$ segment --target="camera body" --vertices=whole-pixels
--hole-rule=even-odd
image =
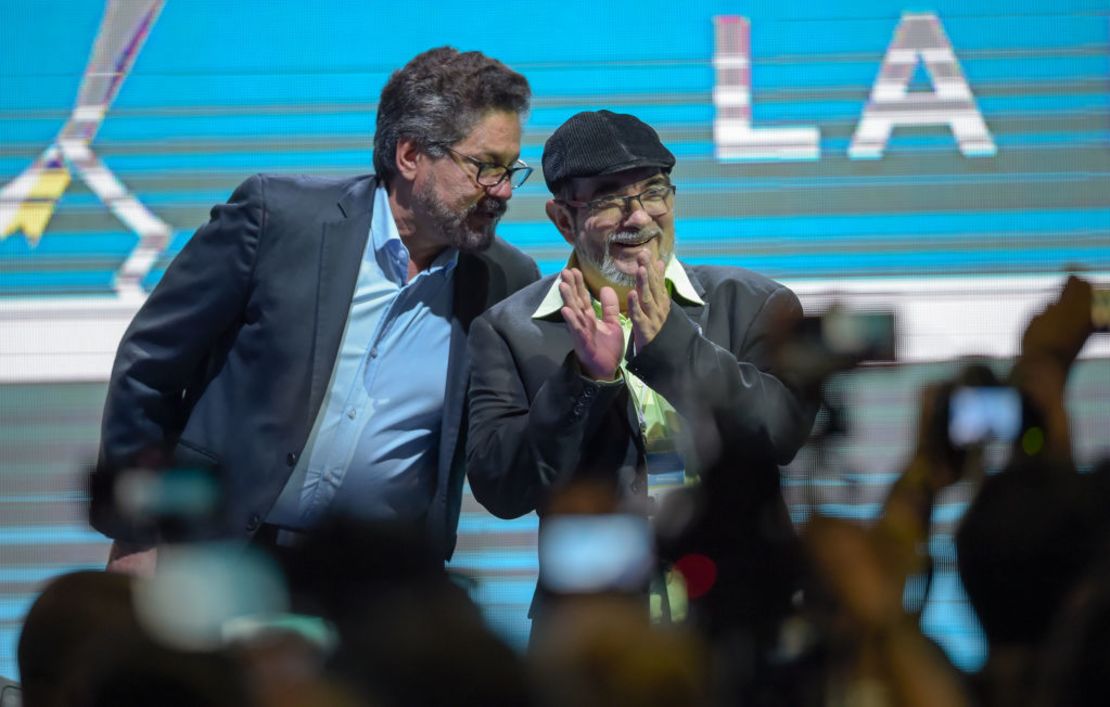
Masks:
[[[895,316],[892,311],[865,311],[851,310],[835,305],[820,315],[806,315],[777,343],[775,369],[780,377],[799,390],[818,392],[831,375],[849,370],[863,362],[892,362],[896,360],[896,344],[897,336]]]
[[[866,361],[891,362],[895,360],[895,318],[892,311],[856,311],[835,307],[820,316],[808,316],[803,319],[801,333],[803,340],[808,341],[818,350],[829,356],[851,360],[855,362]]]

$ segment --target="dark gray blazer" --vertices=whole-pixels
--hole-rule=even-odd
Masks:
[[[495,515],[509,519],[542,508],[551,487],[588,474],[611,481],[620,497],[646,494],[646,457],[633,404],[625,385],[600,385],[582,376],[564,320],[558,313],[538,320],[531,317],[557,276],[551,276],[529,286],[488,311],[473,324],[469,344],[474,367],[470,391],[470,433],[467,446],[468,475],[475,497]],[[769,335],[793,325],[803,312],[792,291],[765,277],[738,267],[683,266],[705,306],[674,302],[662,330],[651,343],[628,360],[628,369],[668,400],[690,425],[713,424],[718,432],[745,441],[745,448],[762,457],[786,464],[806,440],[816,411],[769,371],[772,366]]]
[[[212,208],[211,216],[176,257],[123,336],[113,368],[102,423],[99,474],[134,461],[135,455],[155,446],[172,449],[177,465],[217,465],[226,481],[229,505],[227,536],[249,536],[257,530],[281,492],[305,444],[330,380],[369,232],[376,179],[372,175],[343,179],[256,175],[237,188],[227,203]],[[533,260],[497,238],[487,252],[460,255],[456,269],[448,381],[439,451],[438,478],[427,520],[429,537],[445,559],[454,547],[462,487],[466,388],[470,370],[466,339],[472,320],[494,303],[540,277]],[[112,514],[93,506],[92,525],[113,538],[128,531],[112,521]]]

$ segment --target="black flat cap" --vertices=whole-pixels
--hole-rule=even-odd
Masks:
[[[566,179],[605,175],[643,167],[656,167],[669,172],[676,162],[675,157],[662,143],[654,129],[634,116],[602,110],[595,112],[582,112],[573,116],[558,128],[545,143],[542,159],[544,178],[549,189],[554,195]]]

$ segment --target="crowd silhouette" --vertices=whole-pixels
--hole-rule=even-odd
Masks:
[[[693,706],[704,705],[1077,707],[1110,701],[1107,666],[1110,659],[1110,463],[1077,470],[1065,399],[1069,371],[1094,328],[1090,316],[1093,288],[1087,281],[1071,276],[1060,293],[1024,330],[1019,355],[1004,377],[973,361],[920,391],[914,449],[875,520],[864,523],[814,514],[796,526],[786,509],[775,459],[757,457],[737,444],[715,408],[729,403],[706,392],[703,425],[714,430],[699,483],[673,495],[651,523],[656,564],[638,582],[568,592],[540,584],[530,645],[520,654],[489,629],[463,581],[445,571],[414,528],[334,517],[293,548],[257,542],[242,548],[213,540],[176,517],[179,553],[162,552],[154,578],[85,571],[58,576],[47,584],[26,617],[18,647],[22,702],[25,707],[163,705],[375,705]],[[956,535],[959,574],[988,642],[987,662],[974,674],[962,673],[921,629],[921,608],[931,575],[930,520],[938,493],[958,482],[976,489]],[[948,429],[956,391],[967,388],[1013,390],[1021,402],[1020,422],[1002,470],[986,474],[982,443],[954,444]],[[607,489],[586,484],[566,486],[550,499],[547,515],[608,517],[620,511]],[[782,371],[818,399],[826,379],[853,367],[854,359],[815,369]]]

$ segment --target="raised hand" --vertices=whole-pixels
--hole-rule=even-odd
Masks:
[[[584,372],[594,380],[613,380],[623,356],[625,346],[624,335],[619,322],[619,307],[616,294],[612,288],[603,287],[598,295],[603,309],[600,320],[596,315],[582,273],[576,268],[562,270],[560,277],[559,289],[564,303],[561,313],[571,334],[576,355]]]
[[[665,266],[661,260],[653,262],[650,253],[642,252],[637,255],[636,288],[628,292],[628,310],[632,323],[632,329],[637,352],[652,341],[661,329],[669,313],[671,302],[665,283],[664,274]]]
[[[1045,430],[1044,452],[1061,460],[1071,460],[1070,426],[1065,401],[1065,394],[1068,375],[1075,360],[1093,329],[1091,314],[1093,287],[1086,281],[1072,275],[1067,281],[1059,297],[1031,320],[1023,334],[1021,342],[1021,353],[1011,371],[1010,383],[1021,390],[1040,412]]]
[[[1031,320],[1023,333],[1021,344],[1021,357],[1046,359],[1065,371],[1071,366],[1093,329],[1091,321],[1091,309],[1093,289],[1090,283],[1075,276],[1070,276],[1057,300],[1047,305],[1045,309]]]

